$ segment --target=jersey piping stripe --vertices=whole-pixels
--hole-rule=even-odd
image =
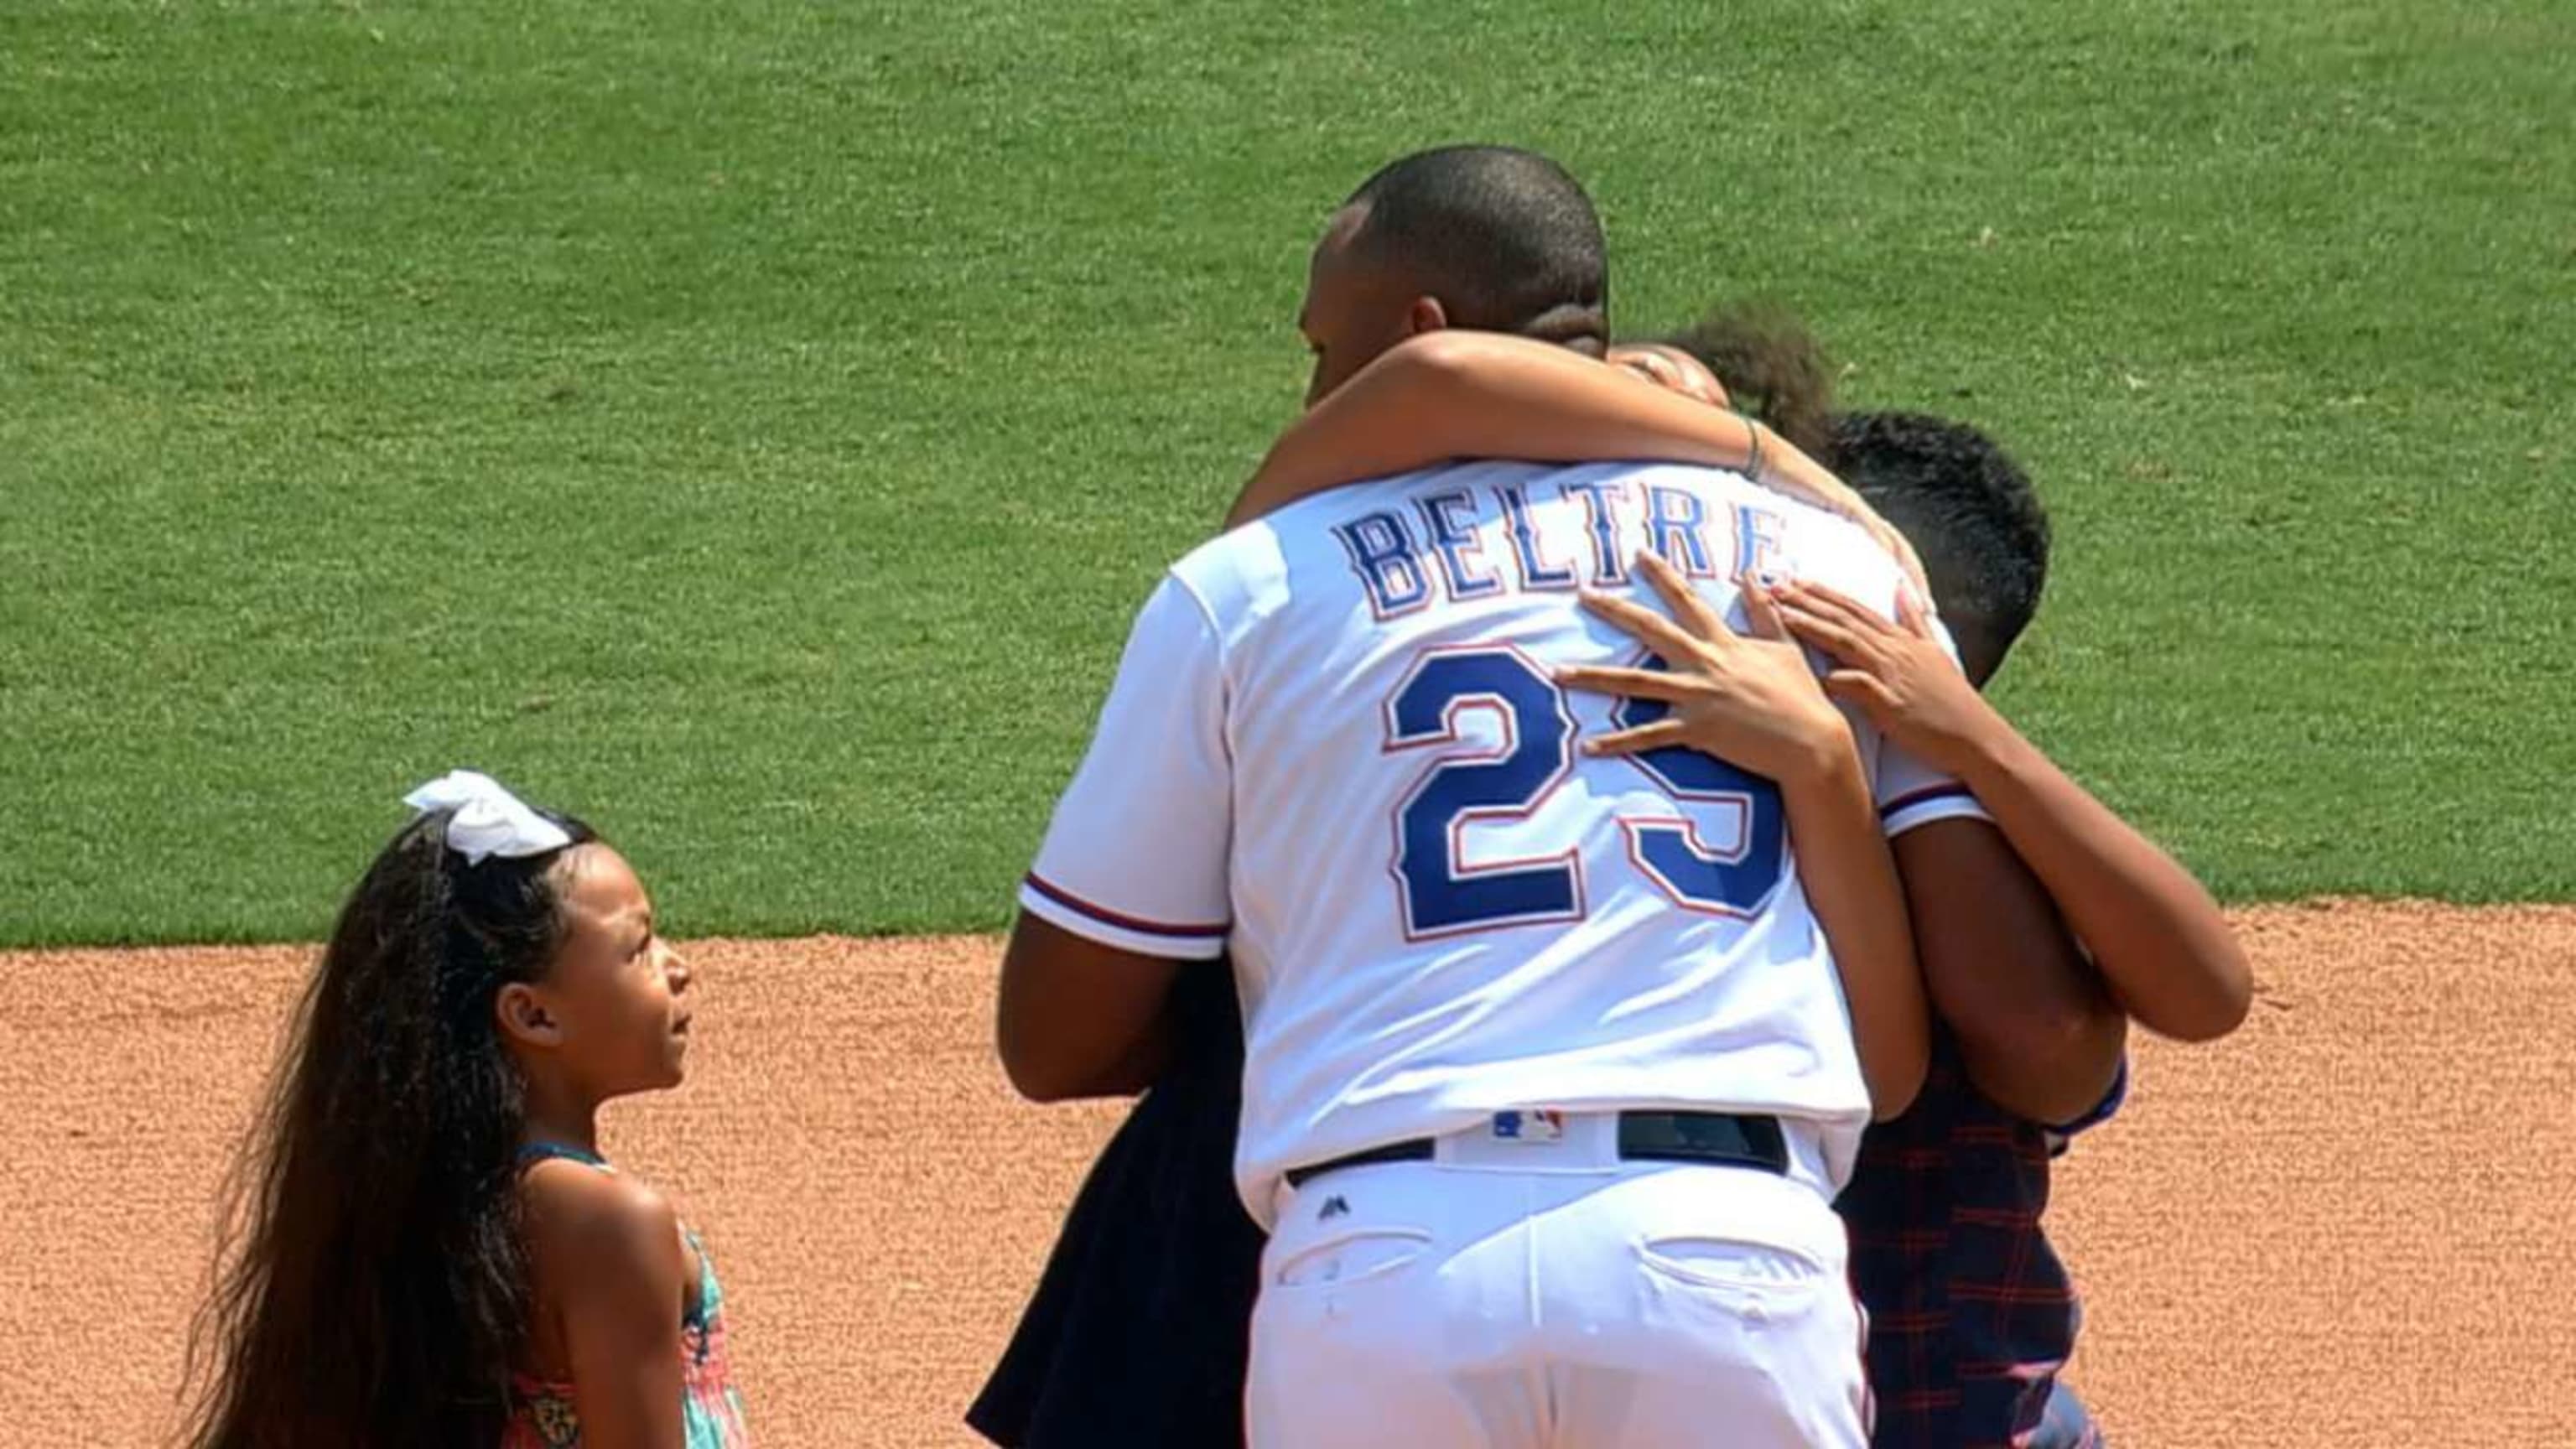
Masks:
[[[1973,799],[1973,792],[1963,784],[1947,783],[1911,792],[1888,803],[1879,809],[1882,819],[1890,818],[1904,811],[1946,799]]]
[[[1081,898],[1032,872],[1025,878],[1028,886],[1051,901],[1107,925],[1142,934],[1185,939],[1222,938],[1230,932],[1230,924],[1199,925],[1156,922],[1120,913]]]

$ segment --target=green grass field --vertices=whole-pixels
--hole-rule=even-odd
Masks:
[[[1803,309],[1846,365],[1847,402],[1941,410],[1989,426],[2029,464],[2060,523],[2054,590],[2005,696],[2033,733],[2237,899],[2348,892],[2576,898],[2576,656],[2569,363],[2576,336],[2576,13],[2561,0],[2345,0],[2256,8],[2206,0],[1765,2],[1604,26],[1577,4],[996,5],[198,3],[10,0],[0,43],[0,944],[313,937],[420,777],[467,762],[595,819],[638,857],[682,932],[893,931],[994,925],[1088,727],[1134,603],[1217,513],[1303,386],[1292,314],[1320,219],[1383,159],[1445,139],[1508,139],[1555,153],[1590,183],[1610,223],[1623,327],[1661,327],[1718,298],[1762,294]]]

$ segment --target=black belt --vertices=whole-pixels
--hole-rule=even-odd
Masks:
[[[1622,1160],[1675,1161],[1749,1167],[1785,1176],[1790,1164],[1783,1130],[1777,1117],[1693,1111],[1623,1111],[1618,1114],[1618,1155]],[[1436,1153],[1434,1139],[1418,1137],[1291,1169],[1284,1176],[1291,1187],[1298,1187],[1318,1175],[1351,1167],[1432,1159]]]

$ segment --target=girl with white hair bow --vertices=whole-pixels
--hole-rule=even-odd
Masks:
[[[721,1294],[702,1247],[655,1190],[610,1168],[598,1152],[597,1109],[611,1098],[680,1084],[689,1039],[691,970],[655,927],[651,902],[627,861],[578,820],[530,806],[486,776],[458,770],[406,797],[416,814],[374,861],[343,908],[303,1004],[283,1069],[238,1174],[240,1229],[207,1312],[223,1358],[207,1383],[190,1441],[195,1447],[640,1445],[724,1449],[748,1443],[726,1356]]]

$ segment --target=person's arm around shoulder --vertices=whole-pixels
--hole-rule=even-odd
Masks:
[[[2085,1007],[2080,984],[2042,993],[2042,1011],[2025,1013],[2062,1038],[2108,1035],[2085,1019],[2115,1010],[2170,1038],[2204,1042],[2236,1029],[2251,1002],[2251,973],[2241,946],[2211,896],[2189,872],[2056,767],[1958,674],[1915,601],[1902,597],[1894,624],[1827,588],[1792,584],[1783,600],[1790,628],[1843,666],[1827,679],[1827,690],[1865,710],[1884,732],[1932,765],[1955,774],[1977,797],[2013,856],[2093,956],[2086,974],[2105,982],[2104,1007]],[[2090,1092],[2051,1093],[2055,1113],[2024,1112],[2041,1121],[2067,1121],[2097,1101],[2118,1066],[2112,1051]],[[1925,855],[1981,846],[1933,840]],[[2071,971],[2051,975],[2062,983],[2079,981]]]
[[[569,1164],[540,1164],[530,1169],[524,1186],[531,1267],[559,1321],[585,1449],[684,1449],[682,1318],[689,1281],[687,1254],[673,1209],[657,1192],[627,1177]]]
[[[1025,911],[1016,919],[1003,959],[996,1022],[997,1051],[1012,1085],[1028,1100],[1041,1103],[1143,1093],[1161,1074],[1172,1054],[1171,1025],[1164,1007],[1183,962],[1107,945]]]
[[[1764,426],[1633,371],[1527,338],[1452,328],[1416,335],[1377,358],[1284,430],[1226,518],[1229,529],[1325,489],[1465,457],[1510,458],[1545,462],[1664,461],[1740,470],[1763,486],[1842,516],[1863,529],[1919,583],[1923,572],[1910,543],[1830,471]]]

